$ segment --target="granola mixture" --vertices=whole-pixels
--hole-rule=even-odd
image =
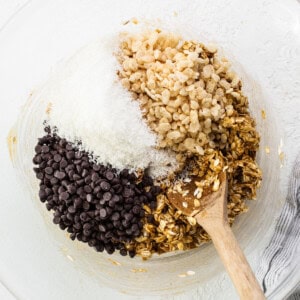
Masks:
[[[133,249],[146,260],[155,252],[162,253],[177,250],[191,249],[210,239],[206,232],[197,224],[194,218],[185,216],[170,204],[166,195],[167,189],[176,189],[184,194],[184,183],[189,181],[191,176],[200,177],[195,192],[195,206],[204,194],[219,189],[219,173],[226,170],[228,177],[228,214],[231,225],[236,216],[247,210],[245,200],[254,199],[262,178],[260,170],[255,160],[256,152],[259,146],[259,136],[255,128],[255,122],[249,113],[247,97],[242,93],[242,82],[238,75],[230,69],[230,62],[225,58],[218,57],[217,48],[211,45],[205,45],[196,41],[187,41],[176,35],[155,30],[136,34],[125,33],[121,36],[120,51],[116,54],[121,65],[118,74],[124,87],[132,93],[133,97],[139,104],[147,124],[158,137],[157,148],[175,152],[179,168],[166,179],[160,182],[163,192],[157,196],[157,207],[153,209],[145,204],[144,209],[149,215],[144,219],[143,235],[128,245],[128,249]]]

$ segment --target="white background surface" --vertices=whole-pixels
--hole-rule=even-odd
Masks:
[[[269,59],[268,53],[262,53],[256,57],[261,60],[261,72],[256,76],[261,77],[268,77],[272,83],[274,90],[270,91],[270,95],[278,93],[282,96],[282,101],[278,101],[274,102],[274,107],[279,120],[279,123],[283,128],[284,151],[286,155],[284,175],[288,174],[295,156],[300,149],[300,59],[300,40],[295,40],[294,47],[281,49],[282,53],[278,53],[279,59],[283,59],[282,69],[276,70],[275,74],[268,71],[268,65],[273,63]],[[6,145],[6,138],[9,130],[16,118],[22,104],[24,104],[26,91],[29,95],[30,90],[25,90],[21,83],[16,83],[15,89],[22,86],[22,93],[15,92],[12,94],[20,96],[15,98],[9,97],[6,99],[0,96],[0,129],[0,177],[2,181],[1,187],[10,187],[0,191],[0,202],[2,212],[9,211],[9,214],[17,221],[19,215],[27,215],[28,219],[32,217],[32,212],[26,210],[26,205],[21,203],[19,207],[24,209],[15,209],[12,199],[22,199],[22,191],[13,189],[16,179],[10,162],[8,158],[8,153]],[[29,272],[35,272],[36,266],[31,268],[30,264],[26,264],[26,260],[32,258],[33,253],[36,255],[41,255],[38,248],[32,249],[29,246],[24,248],[25,252],[21,255],[17,257],[7,256],[0,258],[0,299],[14,299],[14,292],[16,298],[23,299],[29,299],[30,292],[26,295],[25,293],[18,294],[22,289],[17,288],[25,285],[30,286],[34,289],[38,282],[29,282],[25,271],[23,279],[23,282],[13,282],[14,269],[23,262],[27,267]],[[274,18],[278,18],[278,30],[280,31],[285,26],[289,26],[293,32],[290,37],[287,33],[286,38],[288,42],[297,32],[299,38],[300,28],[300,14],[295,14],[294,10],[300,7],[296,0],[287,0],[285,1],[273,1],[274,5],[279,7],[274,10]],[[35,233],[36,228],[29,224],[19,224],[21,236],[11,236],[10,231],[5,228],[5,224],[0,222],[0,234],[1,244],[5,243],[7,247],[18,247],[19,243],[30,243],[30,239]],[[0,49],[1,47],[1,31],[4,31],[6,26],[10,25],[11,16],[18,12],[29,1],[19,0],[0,0]],[[48,266],[45,258],[45,264],[39,267],[40,274],[47,271],[48,267],[51,273],[60,272],[63,268],[63,264],[59,266]],[[1,79],[5,77],[6,70],[0,66],[0,95],[3,87]],[[103,298],[112,297],[117,294],[107,289],[103,289]],[[11,269],[2,268],[2,259],[10,260]],[[282,190],[285,191],[287,180],[287,176],[283,176]],[[294,82],[291,89],[287,88],[288,84],[291,80]],[[52,299],[53,291],[49,290],[49,299]],[[49,287],[46,283],[44,287],[47,291]],[[197,291],[192,296],[197,299]],[[13,66],[16,73],[17,71],[17,66]],[[291,79],[291,75],[299,74]],[[93,289],[93,284],[90,284],[89,288]],[[265,1],[267,6],[271,1]],[[286,41],[282,40],[283,46]],[[261,30],[267,30],[267,27]],[[254,30],[260,30],[254,27]],[[45,239],[44,243],[48,243]]]

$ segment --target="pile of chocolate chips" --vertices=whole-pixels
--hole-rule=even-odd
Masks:
[[[61,138],[47,127],[45,136],[39,139],[35,149],[34,164],[39,166],[34,168],[36,176],[40,181],[39,199],[46,204],[47,209],[54,211],[53,222],[63,230],[67,229],[72,240],[76,238],[101,252],[105,249],[107,253],[111,254],[118,249],[122,256],[129,254],[130,258],[135,256],[135,250],[126,251],[125,243],[129,243],[142,233],[144,215],[143,204],[148,204],[154,209],[156,205],[156,196],[160,193],[160,188],[153,185],[153,180],[146,175],[137,184],[137,177],[126,169],[118,173],[115,168],[94,163],[86,152],[81,151],[72,144]]]

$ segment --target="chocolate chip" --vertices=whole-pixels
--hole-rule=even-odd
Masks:
[[[89,173],[87,169],[83,169],[82,174],[81,172],[82,177],[86,177]]]
[[[96,251],[101,252],[105,251],[104,250],[104,246],[101,242],[101,244],[97,244],[96,247],[95,245]]]
[[[36,172],[36,177],[41,180],[44,178],[44,174],[41,172],[37,173]]]
[[[39,154],[42,152],[42,147],[40,145],[36,145],[35,147],[35,151],[38,155]]]
[[[105,177],[110,181],[114,178],[114,174],[110,171],[108,171],[105,173]]]
[[[96,164],[93,165],[93,170],[97,172],[98,171],[102,168],[98,165]]]
[[[44,189],[40,189],[39,193],[39,197],[41,200],[45,200],[47,197],[47,195]]]
[[[69,197],[69,193],[67,192],[62,192],[61,194],[60,192],[59,199],[62,200],[67,200]]]
[[[153,206],[159,189],[153,186],[149,178],[143,179],[141,184],[136,184],[136,176],[127,170],[122,170],[119,174],[115,168],[94,163],[89,158],[89,154],[83,151],[79,151],[75,146],[55,134],[51,134],[51,130],[48,128],[47,135],[39,140],[35,148],[35,155],[32,162],[39,167],[34,169],[37,178],[41,181],[39,195],[41,202],[46,202],[46,208],[54,212],[53,220],[62,230],[66,230],[71,234],[70,238],[84,242],[98,251],[106,250],[110,254],[119,249],[122,256],[128,254],[123,243],[128,243],[141,234],[143,224],[142,219],[144,215],[143,204],[148,203]],[[135,251],[128,252],[130,257],[135,256]],[[144,189],[147,185],[148,193]]]
[[[95,182],[98,180],[99,180],[99,175],[96,173],[94,173],[91,178],[92,181]]]
[[[52,190],[50,188],[46,187],[45,190],[46,195],[48,196],[52,194]]]
[[[137,224],[133,224],[131,228],[133,232],[135,232],[139,230],[139,228]]]
[[[122,220],[122,225],[126,228],[128,228],[130,224],[131,223],[127,220]]]
[[[82,199],[78,198],[76,198],[74,202],[74,206],[76,207],[80,207],[82,203]]]
[[[135,252],[134,250],[129,250],[131,251],[128,251],[129,256],[132,258],[134,257],[136,253]]]
[[[125,188],[123,192],[123,196],[126,197],[130,197],[134,195],[134,191],[131,189]]]
[[[40,164],[42,161],[42,157],[40,155],[36,155],[33,159],[33,163],[36,164]]]
[[[134,214],[139,214],[141,210],[141,207],[137,205],[135,205],[132,210]]]
[[[133,217],[134,216],[130,213],[126,213],[124,216],[124,217],[126,221],[130,221]]]
[[[124,236],[126,234],[123,230],[121,223],[118,219],[117,221],[113,221],[113,225],[115,228],[119,228],[117,230],[117,234],[120,236]]]
[[[120,172],[120,176],[123,177],[128,177],[129,173],[129,170],[128,169],[124,169]]]
[[[54,173],[54,177],[55,177],[60,180],[64,179],[66,175],[63,171],[55,171]]]
[[[108,202],[108,204],[110,208],[114,208],[115,206],[115,202],[111,200],[111,201]]]
[[[131,228],[127,228],[125,231],[127,235],[132,235],[133,232]]]
[[[50,180],[51,185],[54,186],[60,181],[56,178],[54,177],[53,176]]]
[[[44,153],[48,153],[50,150],[48,146],[47,145],[43,145],[41,148],[41,152]]]
[[[102,181],[100,184],[101,189],[104,191],[108,191],[110,188],[110,184],[106,181]]]
[[[156,207],[156,201],[151,201],[150,204],[151,209],[153,209],[153,211]]]
[[[111,244],[106,244],[105,247],[105,249],[108,254],[112,254],[115,250],[114,246]]]
[[[72,233],[70,236],[71,240],[75,240],[76,236],[76,233]]]
[[[75,213],[76,212],[76,208],[74,206],[70,206],[68,209],[68,212],[71,213]]]
[[[67,159],[70,160],[74,158],[75,156],[75,152],[73,151],[68,151],[66,154]]]
[[[134,203],[134,199],[130,197],[131,198],[126,198],[125,201],[125,203],[129,204],[133,204]]]
[[[87,219],[87,215],[86,212],[82,212],[80,215],[80,219],[83,221],[84,221]]]
[[[95,211],[88,211],[88,213],[87,213],[90,218],[94,218],[95,216]]]
[[[74,224],[74,228],[77,230],[80,230],[82,227],[81,223],[78,222]],[[75,217],[74,220],[76,217],[75,215]]]
[[[65,147],[67,151],[71,151],[73,148],[74,147],[70,144],[72,143],[67,143]]]
[[[130,211],[132,209],[132,205],[130,204],[125,204],[124,207],[126,211]]]
[[[84,183],[84,179],[80,179],[76,181],[76,183],[79,187],[80,186],[84,185],[85,181]]]
[[[102,232],[106,232],[106,229],[104,225],[102,224],[101,223],[98,227],[101,233]]]
[[[88,230],[92,228],[92,225],[89,223],[85,223],[83,226],[84,231],[85,230]]]
[[[67,191],[71,194],[72,194],[72,195],[76,193],[76,189],[75,185],[71,184],[70,183],[67,187]]]
[[[55,162],[59,163],[60,162],[62,158],[60,154],[55,154],[53,158]]]
[[[116,203],[120,202],[121,201],[121,197],[117,195],[113,195],[112,199],[110,199]]]
[[[50,167],[46,167],[45,169],[45,173],[49,175],[51,175],[53,173],[53,169]]]
[[[82,178],[81,177],[81,176],[77,174],[74,174],[73,176],[73,180],[76,181]]]
[[[67,160],[63,158],[60,162],[60,168],[63,169],[68,165],[68,164]]]
[[[126,256],[127,254],[127,250],[123,248],[124,249],[120,249],[120,253],[122,256]]]
[[[95,193],[97,197],[99,196],[97,194],[101,191],[101,187],[100,186],[96,186],[93,191],[94,195]]]
[[[113,195],[109,192],[105,192],[103,195],[103,199],[107,202],[107,201],[111,200],[112,196]]]
[[[75,153],[75,157],[76,159],[80,159],[82,156],[83,155],[81,151],[76,151]]]
[[[116,221],[120,219],[120,214],[118,212],[114,212],[112,215],[111,220]]]
[[[100,208],[100,216],[103,220],[104,219],[107,217],[107,213],[106,209],[102,208],[101,210]]]
[[[105,233],[105,238],[109,240],[110,240],[114,235],[112,231],[108,231],[110,232]]]
[[[61,220],[59,216],[55,217],[54,216],[53,223],[55,224],[59,224]]]
[[[89,163],[87,161],[83,161],[81,164],[81,166],[84,170],[85,167],[86,169],[89,168]]]
[[[88,194],[86,195],[86,199],[88,202],[92,202],[93,198],[92,194]]]
[[[87,193],[91,193],[92,192],[92,188],[88,185],[85,185],[84,187],[84,191]]]
[[[85,211],[88,211],[90,207],[90,204],[87,202],[83,202],[83,205],[82,206]]]
[[[91,247],[93,247],[97,245],[97,241],[94,239],[88,241],[88,245]]]
[[[78,160],[74,160],[73,162],[75,165],[79,165],[80,168],[80,166],[82,161],[79,159]]]

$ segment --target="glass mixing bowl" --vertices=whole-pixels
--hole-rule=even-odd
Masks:
[[[52,224],[52,214],[47,212],[44,205],[38,199],[38,183],[32,170],[33,166],[32,161],[34,154],[34,148],[38,137],[43,136],[43,121],[47,118],[46,113],[48,103],[43,100],[43,86],[32,94],[23,108],[14,131],[18,141],[14,159],[14,164],[27,188],[30,192],[30,196],[36,207],[44,217],[47,230],[47,237],[55,240],[58,245],[67,249],[68,255],[74,259],[74,264],[79,269],[88,273],[92,272],[96,280],[106,285],[138,295],[142,293],[162,295],[181,292],[188,288],[203,285],[209,282],[212,286],[218,282],[219,286],[224,280],[223,268],[211,243],[205,244],[199,248],[189,251],[177,252],[161,255],[155,255],[147,261],[142,261],[139,257],[132,259],[115,254],[110,256],[103,253],[99,254],[86,245],[77,241],[73,242],[56,226]],[[243,79],[245,90],[250,99],[251,111],[257,122],[257,128],[261,136],[261,143],[257,158],[263,172],[263,181],[256,200],[248,201],[249,211],[239,216],[233,226],[233,230],[240,244],[252,265],[256,265],[262,251],[266,246],[273,229],[274,218],[279,212],[281,200],[279,196],[279,181],[280,162],[276,152],[266,153],[265,148],[267,146],[274,150],[279,143],[278,129],[272,117],[272,111],[258,88],[250,78],[243,74]],[[264,108],[268,117],[265,121],[261,112]]]
[[[152,20],[140,22],[146,25],[169,29],[203,41],[211,41],[222,47],[225,54],[233,63],[233,67],[242,77],[245,93],[249,98],[251,112],[257,122],[257,128],[261,136],[261,141],[257,159],[263,173],[263,181],[256,200],[248,201],[249,211],[239,216],[233,226],[234,234],[255,271],[262,252],[267,245],[274,230],[276,218],[279,214],[283,203],[280,187],[281,162],[277,150],[281,142],[281,133],[273,107],[273,101],[266,92],[265,85],[260,83],[259,78],[252,79],[260,69],[250,58],[252,50],[263,51],[263,45],[267,45],[263,38],[257,38],[257,46],[250,48],[256,36],[251,21],[256,20],[261,26],[265,21],[265,17],[260,13],[253,17],[259,2],[247,1],[248,17],[242,18],[235,5],[240,6],[237,1],[217,1],[213,4],[209,1],[190,7],[182,1],[151,1],[151,5],[140,1],[131,1],[130,4],[120,1],[92,1],[45,2],[31,1],[18,16],[18,22],[12,23],[15,46],[26,45],[16,56],[16,64],[20,63],[27,89],[46,79],[50,69],[64,57],[68,57],[72,52],[89,41],[101,36],[102,32],[106,34],[128,29],[121,23],[133,17],[143,20]],[[47,103],[43,101],[43,85],[38,88],[34,88],[11,132],[18,139],[11,149],[13,163],[30,200],[27,205],[33,205],[44,221],[38,231],[58,249],[62,249],[64,256],[72,262],[69,272],[75,278],[77,272],[84,273],[85,280],[96,281],[101,295],[101,286],[107,286],[118,290],[126,294],[141,296],[149,295],[156,296],[181,294],[188,295],[188,291],[197,289],[197,295],[206,299],[232,299],[237,297],[212,244],[208,243],[194,250],[183,252],[175,252],[159,256],[155,255],[147,261],[143,261],[138,257],[131,259],[115,255],[100,254],[84,244],[68,239],[65,233],[52,223],[52,218],[38,198],[38,183],[32,170],[32,159],[37,138],[43,135],[43,122],[46,116]],[[270,294],[270,298],[277,299],[278,295],[284,295],[293,288],[291,281],[287,280],[285,285]],[[46,257],[48,251],[45,247],[43,257],[36,257],[37,261]],[[262,115],[262,110],[266,111],[266,119]],[[266,147],[270,148],[270,153],[266,153]],[[59,288],[71,288],[67,285]],[[268,43],[273,38],[269,36]]]

